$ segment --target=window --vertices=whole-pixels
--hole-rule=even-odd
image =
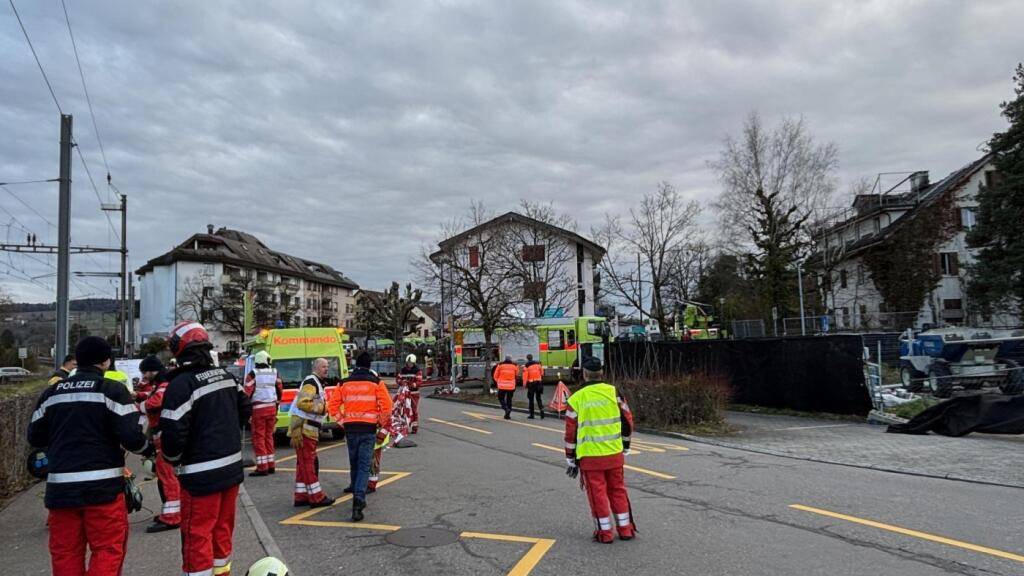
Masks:
[[[522,249],[522,260],[525,262],[545,262],[545,245],[541,244],[536,245],[524,245]]]
[[[843,268],[840,272],[840,288],[847,288],[848,282],[848,275],[846,270]]]
[[[1001,173],[997,171],[993,170],[985,171],[985,186],[989,188],[1000,185],[1003,181],[1003,177]]]
[[[575,330],[570,329],[567,334],[568,346],[576,346],[576,337]]]
[[[549,330],[547,334],[547,342],[549,350],[564,350],[563,334],[563,330]]]
[[[960,208],[959,217],[960,228],[963,230],[972,230],[976,224],[976,218],[975,209],[971,207]]]
[[[469,249],[469,264],[471,268],[476,268],[480,266],[480,261],[479,246],[470,246]]]
[[[848,307],[844,307],[840,310],[842,311],[843,327],[850,327],[850,311]]]
[[[542,281],[537,282],[524,282],[523,287],[523,296],[525,300],[536,301],[543,300],[546,292],[546,284]]]
[[[942,275],[947,276],[959,276],[959,269],[958,254],[954,252],[945,252],[937,254],[937,266]]]
[[[962,299],[943,299],[943,309],[948,310],[962,310]]]
[[[214,295],[214,288],[209,286],[203,288],[202,293],[203,298],[212,298]]]
[[[878,234],[880,231],[880,219],[875,217],[872,221],[872,228],[873,234]]]

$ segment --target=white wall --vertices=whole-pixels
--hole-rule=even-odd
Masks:
[[[140,321],[139,335],[143,341],[153,335],[165,336],[174,325],[175,319],[175,297],[176,281],[175,266],[157,266],[147,273],[141,276],[139,284],[140,310]]]

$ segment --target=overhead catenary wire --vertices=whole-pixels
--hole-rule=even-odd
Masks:
[[[110,179],[110,168],[105,155],[105,151],[98,127],[86,82],[83,70],[79,56],[66,5],[65,0],[61,0],[61,2],[69,35],[71,42],[85,97],[102,159],[107,172],[108,183]]]
[[[81,163],[87,175],[89,181],[102,210],[103,200],[94,181],[90,170],[83,154],[77,143],[73,143],[73,146],[77,153]],[[114,237],[120,242],[120,236],[115,227],[107,211],[103,211],[109,226]]]
[[[53,228],[57,228],[53,223],[34,208],[26,202],[16,194],[4,185],[0,184],[0,188],[1,188],[41,219],[48,225]]]
[[[17,181],[0,182],[0,186],[4,186],[19,185],[41,183],[58,182],[61,180],[58,178],[53,178],[51,179],[39,180]]]
[[[59,112],[63,115],[63,111],[57,98],[54,90],[47,76],[24,25],[16,8],[13,0],[8,0],[12,9],[39,69],[44,80],[56,106]]]

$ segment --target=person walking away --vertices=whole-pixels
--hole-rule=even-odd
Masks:
[[[379,430],[387,427],[391,417],[392,401],[385,385],[370,369],[371,359],[368,354],[362,353],[357,357],[355,370],[339,385],[344,414],[344,425],[349,456],[350,470],[350,485],[353,495],[352,521],[363,521],[366,504],[366,495],[372,464],[372,457]]]
[[[543,364],[534,360],[532,354],[528,354],[526,363],[523,369],[523,376],[524,386],[527,390],[529,405],[529,414],[528,419],[535,419],[535,413],[534,406],[536,402],[540,415],[541,420],[545,418],[544,409],[544,404],[542,399],[543,389]]]
[[[498,398],[501,406],[505,413],[503,418],[507,420],[511,419],[512,404],[519,368],[517,364],[513,362],[511,356],[506,356],[503,362],[496,365],[493,371],[493,378],[496,383],[498,390]]]
[[[111,364],[111,347],[104,339],[90,335],[77,342],[74,354],[81,366],[74,375],[45,389],[40,396],[28,427],[27,438],[30,445],[46,452],[49,462],[44,504],[49,511],[49,546],[52,574],[63,576],[120,576],[126,551],[129,529],[124,491],[124,449],[139,453],[147,449],[146,420],[123,385],[102,377]]]
[[[296,454],[296,476],[293,503],[296,507],[308,505],[313,508],[327,506],[334,504],[334,499],[327,496],[323,491],[318,478],[317,451],[319,436],[327,409],[323,381],[328,375],[329,362],[324,358],[317,358],[312,364],[312,373],[303,380],[292,404],[290,411],[289,437]]]
[[[583,362],[584,386],[569,398],[565,421],[565,448],[568,475],[573,478],[582,472],[582,481],[596,525],[594,541],[610,544],[613,540],[612,524],[613,520],[621,540],[631,540],[635,535],[635,527],[624,479],[624,454],[628,454],[633,421],[628,405],[617,393],[614,387],[604,382],[601,361],[594,357],[586,357]]]
[[[76,370],[76,358],[74,354],[67,354],[64,358],[60,367],[50,374],[48,381],[48,385],[52,385],[68,378],[72,371]]]
[[[231,558],[237,494],[244,477],[242,463],[241,428],[251,414],[250,401],[239,382],[223,368],[215,366],[210,353],[212,346],[207,331],[201,323],[185,321],[175,325],[168,337],[169,347],[179,366],[168,375],[170,382],[165,388],[159,426],[162,458],[178,466],[177,471],[181,487],[181,529],[182,569],[185,574],[226,576],[231,573]]]
[[[248,474],[252,477],[264,476],[275,473],[275,454],[274,433],[276,428],[278,405],[282,397],[283,383],[277,372],[271,365],[272,358],[265,350],[255,353],[254,368],[246,377],[244,388],[251,399],[252,407],[252,415],[250,424],[253,450],[257,469]]]
[[[420,399],[420,388],[423,382],[423,371],[416,365],[417,357],[413,354],[409,354],[405,360],[405,364],[400,370],[398,378],[404,381],[409,389],[411,404],[411,415],[409,425],[409,434],[415,434],[418,432],[418,421],[419,417],[418,406]]]
[[[160,415],[168,382],[164,366],[159,359],[151,355],[141,361],[139,367],[143,377],[143,382],[140,388],[150,390],[146,396],[143,404],[148,420],[151,435],[155,449],[155,470],[159,494],[162,502],[161,512],[146,529],[146,533],[156,533],[179,528],[181,521],[181,501],[180,484],[172,466],[162,455],[159,427]]]

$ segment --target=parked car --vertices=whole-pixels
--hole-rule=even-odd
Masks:
[[[12,380],[23,379],[33,374],[30,371],[21,367],[2,367],[0,370],[0,383],[6,383]]]

